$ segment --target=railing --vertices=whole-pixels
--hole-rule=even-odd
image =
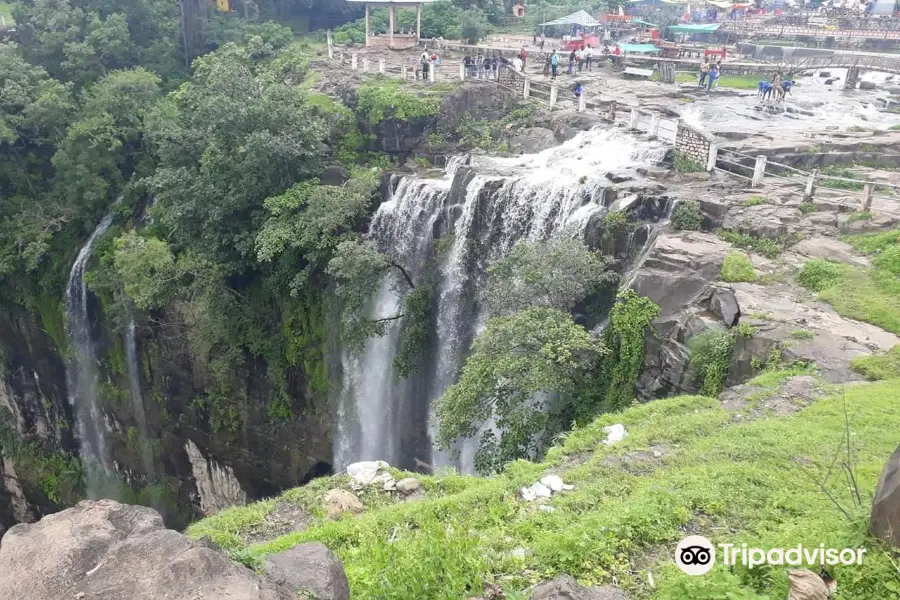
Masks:
[[[865,180],[821,173],[818,169],[806,171],[768,159],[765,155],[754,156],[731,149],[720,149],[715,145],[711,145],[707,170],[717,170],[749,181],[752,188],[763,187],[764,182],[803,187],[803,202],[812,202],[818,190],[830,190],[844,193],[848,196],[859,196],[859,200],[835,198],[829,198],[830,203],[845,206],[849,209],[867,212],[872,210],[873,200],[878,196],[896,201],[895,193],[900,193],[900,185]],[[900,203],[897,210],[891,211],[879,207],[879,212],[900,216]],[[890,195],[881,196],[885,190],[890,190]],[[837,186],[831,182],[839,182]]]

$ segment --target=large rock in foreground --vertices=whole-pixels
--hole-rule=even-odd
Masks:
[[[152,509],[102,500],[95,502],[85,501],[70,509],[45,517],[37,523],[16,525],[9,530],[0,542],[0,600],[161,600],[286,600],[297,598],[291,589],[272,582],[233,562],[218,552],[193,541],[173,530],[166,529],[159,514]]]
[[[532,591],[531,600],[629,600],[628,596],[618,588],[614,586],[584,587],[577,583],[575,579],[567,575],[562,575],[539,585]]]
[[[873,502],[870,525],[871,533],[876,537],[885,541],[895,547],[900,549],[900,446],[888,460],[880,478]]]

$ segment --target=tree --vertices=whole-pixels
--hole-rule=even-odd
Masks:
[[[587,372],[597,367],[605,350],[600,340],[573,322],[568,314],[549,308],[531,307],[509,316],[491,318],[473,345],[472,353],[465,362],[459,381],[447,390],[435,406],[438,426],[437,444],[447,450],[460,437],[474,437],[482,426],[490,424],[502,433],[483,433],[476,459],[476,468],[483,473],[498,471],[507,461],[536,455],[541,449],[540,436],[548,422],[550,410],[561,409],[550,406],[554,398],[564,401],[574,393]]]
[[[169,247],[164,241],[151,237],[147,238],[139,236],[136,232],[131,231],[115,240],[114,264],[127,294],[133,301],[136,307],[142,310],[147,310],[162,307],[172,298],[178,278],[184,274],[176,267],[175,258]]]
[[[556,237],[547,242],[532,242],[522,241],[516,244],[509,254],[490,265],[488,269],[488,282],[482,294],[483,301],[490,312],[497,315],[509,314],[534,306],[553,308],[562,311],[570,311],[579,302],[594,292],[604,283],[617,281],[617,275],[609,269],[609,260],[597,253],[592,251],[580,240],[564,237]]]

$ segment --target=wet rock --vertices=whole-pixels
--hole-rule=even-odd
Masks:
[[[358,515],[364,511],[364,506],[357,496],[348,490],[336,489],[331,489],[325,495],[324,500],[327,516],[330,518],[336,518],[346,512],[351,512]]]
[[[628,596],[620,589],[614,586],[587,587],[579,585],[576,580],[568,575],[562,575],[539,585],[531,592],[530,600],[629,600]]]
[[[397,491],[404,495],[409,495],[418,491],[421,487],[421,482],[415,478],[406,478],[399,480],[396,484]]]
[[[717,288],[713,293],[710,302],[710,310],[721,318],[724,324],[729,327],[737,325],[741,315],[740,307],[732,291],[726,288]]]
[[[36,524],[19,524],[7,532],[0,545],[0,596],[17,600],[40,600],[87,597],[91,600],[222,600],[288,600],[296,597],[289,589],[259,576],[217,552],[164,527],[161,516],[152,509],[121,504],[110,500],[85,501],[70,509],[45,517]]]
[[[350,172],[342,166],[333,165],[328,167],[323,170],[319,177],[321,184],[331,186],[340,186],[350,179]]]
[[[558,144],[554,132],[549,129],[541,127],[534,127],[522,131],[510,139],[510,147],[513,152],[519,152],[527,154],[533,154],[552,147]]]
[[[831,72],[829,71],[820,71],[819,73],[819,77],[822,78],[830,78],[831,76]]]
[[[289,550],[265,557],[263,568],[266,574],[275,583],[289,587],[301,597],[313,600],[350,600],[349,584],[341,562],[335,554],[321,543],[312,542],[295,546]]]
[[[831,79],[827,79],[824,83],[826,85],[831,85],[837,81],[839,81],[839,78],[829,78]]]
[[[861,81],[859,84],[859,89],[862,90],[873,90],[877,89],[877,85],[873,82],[869,81]]]
[[[800,210],[795,206],[762,204],[750,207],[734,206],[730,208],[723,221],[723,227],[727,229],[739,230],[750,235],[761,237],[776,238],[784,236],[795,231],[803,216]]]
[[[888,460],[880,477],[873,502],[870,523],[870,532],[876,537],[885,541],[895,547],[900,549],[900,446]]]
[[[604,176],[613,183],[621,183],[630,181],[634,178],[631,175],[626,173],[609,172]]]

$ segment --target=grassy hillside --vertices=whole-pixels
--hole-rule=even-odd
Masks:
[[[400,502],[388,492],[367,489],[360,496],[366,512],[334,521],[325,519],[321,497],[331,487],[347,487],[348,477],[335,476],[254,505],[229,510],[195,524],[187,532],[194,537],[209,536],[247,564],[301,542],[319,540],[337,552],[344,563],[355,599],[459,599],[478,595],[486,582],[502,586],[510,599],[526,598],[529,586],[560,573],[569,573],[586,584],[616,582],[637,598],[714,600],[748,598],[782,600],[787,594],[786,568],[729,569],[718,564],[707,576],[687,577],[675,568],[671,557],[678,541],[690,533],[704,534],[716,543],[729,542],[764,547],[794,546],[869,547],[865,565],[833,568],[842,600],[900,599],[900,567],[865,536],[865,521],[880,469],[897,444],[900,421],[900,379],[828,390],[829,395],[790,417],[760,416],[760,406],[785,378],[779,373],[766,373],[756,382],[763,387],[738,416],[707,397],[682,397],[657,401],[605,416],[561,439],[542,464],[515,462],[500,476],[484,479],[452,475],[421,477],[427,497],[417,502]],[[844,437],[846,417],[864,506],[855,506],[845,480],[834,478],[826,487],[850,516],[849,520],[809,478],[824,475]],[[516,490],[548,473],[557,473],[576,488],[547,500],[552,512],[516,499]],[[602,427],[620,421],[630,433],[624,442],[607,448]],[[287,533],[284,516],[309,522],[306,531]]]

